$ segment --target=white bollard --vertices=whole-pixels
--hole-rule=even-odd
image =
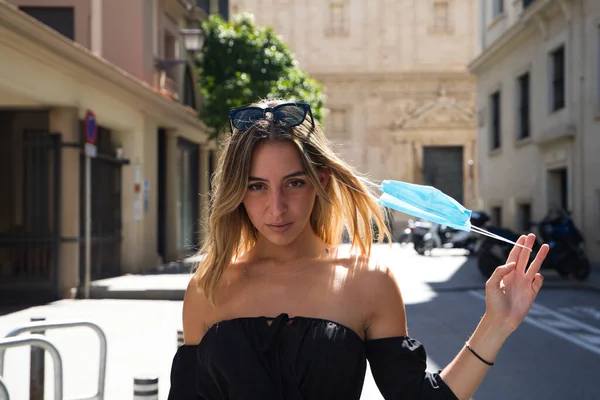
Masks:
[[[178,348],[182,346],[184,343],[183,331],[182,330],[178,330],[177,333],[177,346]]]
[[[158,400],[159,398],[158,377],[134,377],[134,393],[133,400]]]

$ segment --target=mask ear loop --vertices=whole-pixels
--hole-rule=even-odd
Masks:
[[[532,249],[526,246],[522,245],[510,240],[498,235],[492,233],[484,229],[475,226],[471,226],[472,231],[485,236],[511,244],[521,247],[528,250],[533,251]]]

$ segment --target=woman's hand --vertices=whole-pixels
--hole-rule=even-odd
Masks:
[[[535,234],[530,234],[526,236],[521,236],[517,243],[528,248],[528,249],[515,245],[509,255],[506,264],[497,268],[486,284],[486,317],[496,324],[509,332],[513,332],[526,317],[543,283],[543,276],[538,272],[549,251],[548,245],[542,245],[535,258],[527,269],[532,246],[535,242]]]

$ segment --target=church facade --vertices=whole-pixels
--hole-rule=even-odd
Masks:
[[[469,208],[479,208],[476,143],[475,80],[466,67],[477,53],[477,9],[475,0],[323,0],[319,1],[277,0],[231,0],[231,14],[247,11],[255,15],[257,23],[273,27],[291,48],[303,69],[325,85],[328,113],[325,129],[343,158],[375,182],[391,179],[432,185],[449,194]],[[408,216],[396,215],[397,228],[401,228]]]

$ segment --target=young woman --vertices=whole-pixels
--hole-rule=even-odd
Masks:
[[[387,266],[370,257],[374,222],[379,233],[378,240],[389,234],[381,208],[362,178],[336,155],[313,117],[309,104],[268,100],[230,111],[230,133],[215,173],[209,235],[201,251],[204,256],[188,285],[183,306],[184,345],[178,349],[172,364],[169,400],[195,399],[210,400],[243,399],[360,399],[368,359],[377,386],[386,399],[468,399],[473,395],[506,339],[524,319],[542,285],[543,278],[538,272],[548,250],[545,244],[527,269],[530,251],[519,246],[514,247],[505,265],[498,267],[486,285],[486,312],[471,337],[452,362],[438,373],[426,372],[426,353],[421,343],[408,336],[404,304],[398,285]],[[353,249],[344,256],[337,251],[345,227]],[[518,244],[530,248],[535,240],[534,234],[519,238]]]

